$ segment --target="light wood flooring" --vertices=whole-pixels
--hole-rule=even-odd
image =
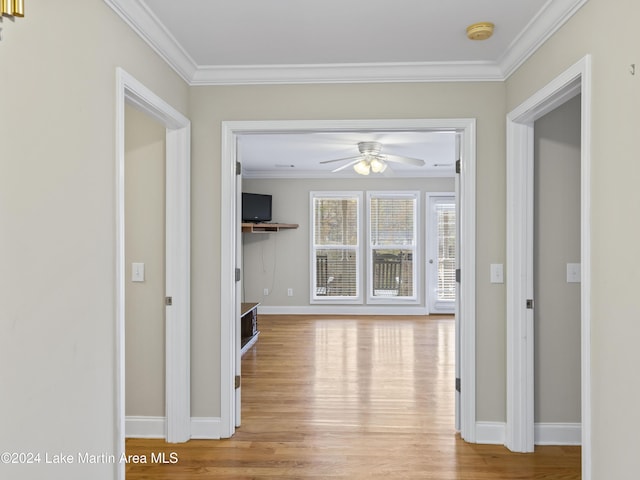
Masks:
[[[580,447],[538,447],[534,454],[513,454],[502,446],[472,445],[461,440],[454,430],[454,323],[451,317],[373,317],[259,316],[260,337],[256,345],[242,358],[242,425],[231,440],[193,440],[184,444],[167,444],[161,440],[127,439],[127,453],[150,456],[152,452],[176,453],[177,464],[127,465],[127,480],[268,479],[356,479],[513,480],[524,479],[569,480],[580,479]]]

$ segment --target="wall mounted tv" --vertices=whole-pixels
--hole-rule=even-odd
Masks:
[[[270,222],[272,219],[272,195],[250,193],[242,192],[242,221],[258,223],[263,222]]]

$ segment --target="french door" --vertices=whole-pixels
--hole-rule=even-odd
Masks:
[[[426,266],[428,311],[432,314],[442,314],[455,313],[456,289],[456,234],[456,205],[455,194],[432,194],[427,196],[427,212],[426,216],[427,232],[427,262]]]

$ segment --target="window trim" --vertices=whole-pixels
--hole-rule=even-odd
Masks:
[[[372,305],[417,305],[421,304],[422,292],[421,258],[422,243],[421,228],[422,223],[421,218],[421,192],[414,190],[388,190],[384,191],[366,191],[366,203],[364,215],[366,219],[366,269],[367,273],[366,277],[366,303]],[[391,297],[379,297],[373,295],[373,253],[375,249],[371,243],[371,199],[375,197],[413,198],[415,207],[414,218],[414,244],[412,245],[413,255],[413,267],[412,272],[413,292],[413,296]],[[392,246],[383,248],[407,247],[405,246]]]
[[[309,284],[310,304],[355,304],[362,305],[364,302],[363,289],[363,260],[364,256],[363,239],[363,229],[364,225],[363,214],[363,191],[309,191],[309,211],[310,225],[309,232],[310,236],[309,247],[309,269],[310,273]],[[356,253],[356,296],[347,297],[331,296],[320,296],[316,294],[315,282],[316,278],[316,268],[315,221],[314,198],[334,198],[338,199],[343,198],[356,198],[358,202],[357,211],[357,244],[355,249]]]

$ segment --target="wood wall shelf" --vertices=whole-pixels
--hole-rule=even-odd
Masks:
[[[297,224],[292,224],[270,223],[242,223],[242,233],[269,233],[278,232],[283,229],[296,229],[300,226]]]

